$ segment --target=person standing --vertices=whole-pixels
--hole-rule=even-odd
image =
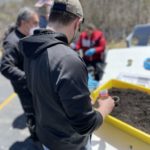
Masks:
[[[97,111],[92,108],[90,94],[87,85],[88,72],[85,64],[75,51],[70,48],[69,45],[76,35],[83,20],[83,11],[79,0],[55,0],[51,12],[49,19],[49,29],[45,30],[39,30],[34,33],[34,35],[20,40],[19,46],[23,53],[28,86],[33,96],[36,118],[36,132],[45,150],[88,150],[91,148],[90,141],[90,136],[96,128],[97,129],[102,124],[103,120],[112,110],[114,106],[114,100],[110,97],[104,100],[99,100],[100,105]]]
[[[20,39],[25,37],[29,35],[31,30],[37,26],[38,26],[39,20],[37,13],[33,10],[27,7],[20,9],[19,13],[17,17],[15,25],[11,26],[6,34],[3,40],[3,55],[0,64],[0,70],[2,74],[3,75],[8,79],[9,79],[12,85],[14,90],[17,94],[19,98],[26,117],[27,119],[27,124],[29,128],[29,130],[33,139],[36,139],[36,136],[34,130],[35,125],[34,112],[32,97],[32,96],[28,89],[26,79],[25,73],[23,67],[23,56],[19,48],[18,47],[18,43]]]
[[[35,5],[35,6],[37,9],[40,21],[39,22],[39,27],[42,28],[46,28],[48,23],[48,20],[50,12],[51,7],[53,3],[53,0],[38,0]]]

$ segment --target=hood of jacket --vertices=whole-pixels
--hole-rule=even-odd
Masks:
[[[43,29],[38,29],[40,30],[36,30],[32,36],[29,36],[24,38],[19,41],[19,48],[25,57],[30,58],[34,58],[41,54],[44,51],[48,48],[53,46],[57,44],[63,44],[68,45],[68,41],[66,36],[65,35],[61,33],[57,33],[49,30]]]

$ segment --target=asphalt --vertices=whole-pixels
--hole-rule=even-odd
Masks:
[[[42,145],[37,142],[34,142],[30,137],[30,135],[27,127],[26,126],[26,119],[24,115],[23,110],[20,103],[19,99],[15,93],[14,92],[9,80],[8,80],[0,74],[0,150],[42,150],[41,146]]]

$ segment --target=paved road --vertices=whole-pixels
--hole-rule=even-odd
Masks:
[[[23,113],[23,111],[18,98],[17,96],[13,94],[13,90],[8,80],[6,79],[0,74],[0,150],[39,150],[35,143],[34,144],[30,138],[28,138],[29,134],[28,130],[25,125],[25,117]]]
[[[0,103],[6,99],[12,92],[13,94],[13,89],[10,84],[9,80],[8,80],[0,74]]]

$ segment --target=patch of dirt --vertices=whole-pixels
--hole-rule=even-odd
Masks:
[[[150,134],[150,95],[145,92],[138,91],[138,90],[129,89],[111,88],[113,89],[109,89],[109,94],[112,96],[119,96],[120,98],[120,100],[118,106],[114,108],[114,109],[110,115],[111,115],[122,121],[127,123],[138,129],[139,129],[149,134]]]

